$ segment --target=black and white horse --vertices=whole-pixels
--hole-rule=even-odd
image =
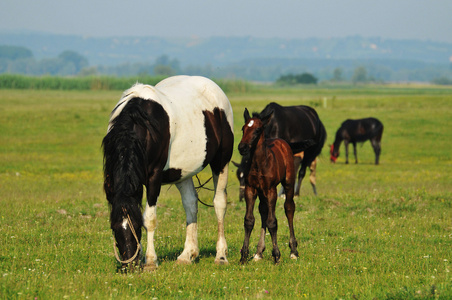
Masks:
[[[213,202],[218,222],[218,237],[215,264],[227,264],[227,245],[224,233],[224,222],[227,201],[226,190],[228,175],[228,166],[233,150],[233,115],[230,103],[223,91],[212,81],[204,77],[176,76],[165,79],[155,86],[137,84],[125,91],[111,114],[107,135],[103,138],[104,166],[104,189],[111,208],[110,221],[120,255],[116,258],[125,266],[139,264],[141,232],[142,225],[147,231],[147,244],[145,269],[154,269],[157,265],[157,257],[154,246],[154,233],[157,225],[156,204],[160,193],[161,185],[174,183],[180,192],[186,215],[186,239],[184,249],[177,259],[179,263],[191,263],[198,255],[197,222],[198,200],[192,177],[209,165],[212,171],[215,193]],[[141,207],[144,185],[147,198],[146,207],[142,215]]]
[[[375,153],[375,164],[379,165],[379,159],[381,151],[381,142],[384,126],[377,118],[365,118],[363,119],[355,119],[357,120],[348,119],[342,123],[339,129],[337,130],[334,142],[331,146],[330,151],[330,159],[334,164],[339,156],[340,143],[344,142],[346,157],[345,163],[348,164],[348,147],[349,143],[352,143],[355,157],[355,163],[358,163],[356,147],[356,143],[370,140],[372,146]]]

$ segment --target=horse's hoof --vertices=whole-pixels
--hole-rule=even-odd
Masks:
[[[186,259],[178,258],[176,261],[177,264],[180,265],[188,265],[192,264],[192,261]]]
[[[255,254],[253,258],[253,261],[259,261],[263,259],[263,257],[261,255]]]
[[[297,260],[298,258],[298,256],[292,253],[290,256],[290,259]]]
[[[221,258],[216,258],[214,262],[215,264],[220,265],[225,265],[229,264],[227,258],[225,257],[219,257]]]
[[[158,266],[156,265],[158,264],[147,264],[143,266],[143,271],[146,272],[152,272],[156,271]]]

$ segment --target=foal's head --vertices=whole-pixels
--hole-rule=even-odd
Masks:
[[[268,123],[274,111],[270,111],[268,114],[262,115],[264,116],[254,115],[252,119],[246,107],[244,113],[245,124],[242,128],[243,135],[241,140],[238,146],[238,149],[241,155],[244,156],[251,154],[255,149],[260,138],[263,133],[265,127]]]

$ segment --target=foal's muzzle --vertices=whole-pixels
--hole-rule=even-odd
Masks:
[[[249,154],[249,150],[250,150],[247,144],[241,143],[238,146],[238,148],[239,152],[242,156],[247,154],[248,152]]]

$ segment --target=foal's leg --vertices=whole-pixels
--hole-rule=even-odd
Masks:
[[[268,215],[268,204],[267,200],[263,196],[261,199],[260,197],[259,207],[259,211],[261,218],[261,229],[259,241],[257,246],[257,250],[255,255],[254,256],[253,260],[256,261],[261,260],[263,257],[263,253],[265,250],[265,241],[266,227]]]
[[[226,212],[227,204],[227,198],[226,189],[228,178],[228,165],[226,165],[223,170],[220,174],[215,174],[215,172],[212,172],[215,191],[214,199],[213,202],[218,223],[218,238],[216,248],[217,254],[216,252],[215,264],[228,264],[227,255],[227,245],[224,233],[224,220]]]
[[[276,187],[272,187],[264,196],[268,199],[268,210],[267,227],[270,233],[272,240],[273,248],[272,253],[275,263],[279,263],[281,254],[277,244],[277,231],[278,227],[275,213],[275,209],[277,197]],[[292,194],[293,192],[293,185],[292,187]],[[287,191],[286,196],[287,198]],[[293,193],[292,196],[293,199]]]
[[[293,259],[297,259],[298,257],[297,244],[298,246],[297,241],[295,237],[294,230],[293,222],[295,210],[295,203],[293,199],[293,188],[291,193],[291,191],[290,184],[286,184],[286,199],[284,205],[285,212],[288,222],[290,234],[289,246],[291,250],[290,258]]]
[[[181,195],[183,205],[185,210],[186,216],[187,227],[186,228],[186,239],[183,251],[177,259],[178,263],[187,264],[191,263],[199,254],[198,242],[197,235],[197,224],[198,200],[196,190],[195,190],[192,178],[190,178],[176,184],[176,188],[177,187]]]
[[[253,212],[254,208],[255,201],[257,196],[256,190],[246,185],[245,190],[246,212],[244,220],[244,224],[245,234],[243,245],[241,251],[241,258],[240,263],[242,264],[246,263],[249,253],[249,244],[250,236],[254,226],[255,220]]]

